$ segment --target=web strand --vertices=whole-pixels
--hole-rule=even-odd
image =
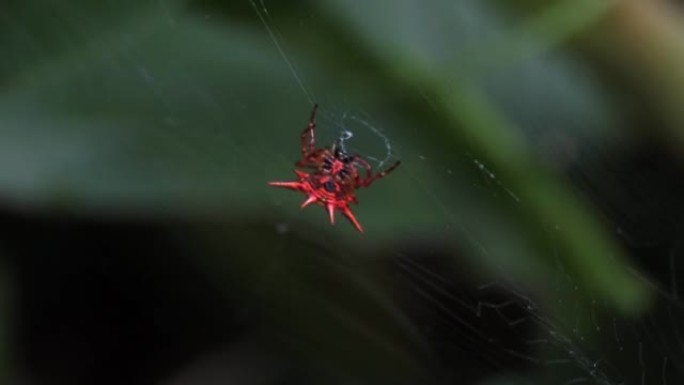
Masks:
[[[486,278],[475,293],[464,293],[455,285],[452,277],[418,259],[399,258],[397,269],[409,295],[413,294],[426,309],[434,309],[440,322],[448,323],[449,333],[455,337],[450,343],[462,349],[470,350],[491,368],[505,371],[508,362],[524,361],[540,372],[559,373],[558,384],[589,384],[612,385],[677,383],[672,376],[684,370],[684,338],[679,325],[684,324],[684,305],[679,299],[678,248],[673,248],[667,260],[669,282],[655,288],[666,316],[649,322],[626,319],[602,302],[591,299],[590,304],[573,303],[560,305],[575,310],[564,318],[544,308],[544,301],[528,295],[528,289],[506,279],[511,273],[502,268],[494,278]],[[392,143],[382,130],[372,124],[373,120],[342,111],[322,115],[336,131],[336,142],[346,153],[369,130],[375,138],[377,157],[362,155],[380,169],[395,155]],[[484,255],[500,251],[472,226],[461,219],[457,210],[431,188],[424,176],[407,169],[406,174],[423,194],[431,215],[441,216],[445,228],[457,227],[464,239],[463,243]],[[316,99],[295,66],[282,43],[282,36],[275,26],[263,0],[250,0],[251,5],[298,86],[313,106]],[[468,153],[463,168],[474,168],[484,176],[482,184],[473,188],[474,194],[489,193],[495,201],[522,203],[520,197],[482,161]],[[557,276],[547,295],[559,301],[578,301],[571,293],[582,290],[570,267],[563,264],[555,245],[549,258],[557,264],[552,269]],[[506,336],[521,340],[523,344],[508,346],[482,319],[502,325]],[[596,351],[591,343],[592,339],[605,342],[605,351]],[[431,154],[417,152],[413,154],[424,161]],[[453,178],[451,169],[444,167],[444,178]],[[425,93],[420,93],[427,104],[435,105]],[[498,300],[501,292],[506,294],[506,299]],[[380,148],[380,140],[384,147],[384,157]],[[550,233],[557,224],[549,224]],[[559,241],[551,237],[554,245]],[[526,328],[534,332],[525,333]]]
[[[268,16],[268,12],[262,0],[261,5],[263,10],[263,14],[259,9],[254,0],[249,0],[251,5],[268,34],[272,42],[278,51],[280,55],[288,67],[289,70],[295,79],[298,85],[305,95],[312,106],[315,104],[315,99],[312,93],[308,90],[293,64],[280,43],[273,29],[266,20],[264,14]]]

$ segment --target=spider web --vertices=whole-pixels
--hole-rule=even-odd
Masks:
[[[435,350],[439,368],[436,383],[457,383],[468,375],[453,369],[467,367],[464,362],[487,374],[477,378],[481,384],[594,384],[609,385],[632,384],[676,384],[684,381],[684,305],[679,297],[681,268],[678,262],[682,252],[681,242],[675,244],[647,231],[633,216],[617,219],[606,213],[614,233],[632,253],[668,260],[659,270],[646,272],[635,268],[630,272],[656,293],[655,306],[644,316],[631,318],[617,311],[603,299],[590,297],[588,305],[580,298],[584,283],[576,277],[553,244],[560,223],[549,224],[546,236],[552,246],[547,257],[555,263],[552,273],[557,286],[542,296],[512,277],[506,266],[493,266],[494,274],[482,279],[461,276],[444,268],[448,253],[431,249],[397,252],[394,263],[400,283],[398,290],[416,302],[412,321],[418,329],[427,330],[423,335],[426,344]],[[391,115],[358,112],[364,107],[341,102],[309,79],[308,72],[297,66],[297,51],[287,48],[286,42],[294,38],[280,34],[275,12],[263,1],[248,0],[269,39],[291,75],[294,87],[311,104],[318,102],[322,107],[318,128],[320,143],[329,143],[339,137],[345,146],[361,154],[381,169],[393,158],[401,158],[404,164],[428,164],[445,183],[462,184],[463,174],[480,174],[479,182],[461,187],[472,194],[487,196],[489,202],[525,207],[526,203],[515,188],[502,181],[487,163],[464,149],[459,164],[442,164],[442,154],[419,150],[422,131],[417,127],[413,136],[393,137]],[[572,166],[582,154],[603,151],[600,141],[583,149],[569,148],[584,140],[584,134],[572,130],[577,121],[569,120],[564,126],[548,130],[537,121],[525,121],[523,116],[520,121],[542,157],[570,177],[579,194],[590,201],[605,204],[605,192],[596,186],[602,174],[616,171],[603,169],[618,166],[600,159],[589,160],[590,170]],[[464,225],[457,207],[431,190],[430,180],[408,166],[398,178],[410,178],[426,201],[430,214],[438,218],[446,228],[458,228],[476,254],[487,256],[497,247],[476,225]],[[545,86],[554,90],[558,84],[547,85],[502,99],[512,106],[509,114],[516,116],[516,103],[539,103],[546,93]],[[536,83],[539,68],[533,67],[514,77]],[[634,195],[653,193],[647,189],[620,194],[621,203],[633,204]],[[458,1],[463,16],[478,12],[478,6]],[[576,310],[562,315],[551,310],[555,304]],[[429,96],[422,94],[426,110],[436,109]],[[419,145],[403,146],[400,141],[415,140]],[[658,167],[671,167],[666,161]],[[632,226],[626,229],[620,219]],[[401,147],[400,154],[395,153],[395,147]]]
[[[374,156],[363,153],[364,158],[374,163],[377,168],[381,168],[393,157],[392,146],[391,142],[381,129],[371,124],[368,120],[348,111],[336,112],[335,105],[326,106],[326,110],[318,112],[318,119],[329,124],[318,124],[317,131],[317,136],[324,133],[319,143],[330,143],[338,140],[345,152],[352,153],[351,144],[356,132],[363,130],[375,136],[375,141],[380,140],[386,153]],[[264,1],[260,1],[258,6],[254,0],[248,0],[282,59],[311,106],[317,103],[315,96],[297,70],[296,65],[286,52],[280,40],[277,28],[270,23],[270,16]],[[330,140],[331,126],[338,130],[334,139]],[[350,146],[346,145],[350,141]]]
[[[637,148],[627,128],[640,124],[630,113],[643,108],[616,107],[589,64],[553,48],[579,28],[562,23],[589,20],[612,2],[568,0],[519,29],[495,2],[402,0],[391,3],[323,0],[292,10],[290,1],[244,0],[238,2],[153,0],[141,6],[136,2],[43,2],[40,6],[9,1],[7,16],[0,11],[3,86],[0,108],[2,205],[30,218],[8,220],[20,224],[22,237],[6,236],[1,242],[28,272],[16,277],[35,290],[21,293],[69,313],[62,303],[107,279],[100,288],[133,303],[144,293],[164,291],[138,269],[156,275],[177,264],[164,279],[174,291],[189,264],[203,273],[166,298],[204,296],[194,285],[208,282],[226,291],[193,309],[233,301],[246,320],[267,323],[244,328],[267,336],[249,337],[249,348],[276,355],[280,343],[315,354],[283,354],[294,368],[238,357],[236,366],[252,371],[252,362],[305,380],[315,366],[336,384],[384,383],[333,371],[333,367],[359,368],[370,379],[376,370],[402,374],[415,367],[423,371],[420,380],[402,383],[507,385],[528,384],[684,384],[684,304],[681,299],[684,245],[681,239],[682,167],[667,155]],[[398,170],[360,193],[354,211],[367,232],[361,236],[343,219],[332,227],[320,210],[298,208],[304,197],[266,187],[266,181],[293,179],[292,168],[300,153],[299,138],[315,102],[320,105],[316,138],[318,147],[340,141],[347,151],[361,155],[378,171],[401,159]],[[43,362],[47,381],[73,371],[51,360],[69,356],[79,365],[91,355],[89,346],[120,347],[116,342],[65,346],[89,320],[68,314],[75,328],[62,334],[60,320],[31,313],[40,322],[22,324],[24,336],[48,336],[30,347],[51,347]],[[145,243],[143,259],[123,247],[114,252],[88,236],[57,239],[90,226],[72,227],[70,215],[135,220],[130,237]],[[139,220],[166,225],[168,220],[211,222],[230,222],[240,230],[221,229],[219,239],[168,229],[184,245],[174,261],[155,246],[166,238],[140,230]],[[572,214],[582,209],[624,250],[629,262],[611,249],[585,255],[576,247],[586,239],[567,239],[566,230],[588,222]],[[192,330],[191,314],[164,330],[155,330],[162,317],[152,301],[130,314],[92,323],[110,341],[117,322],[135,325],[144,307],[161,346],[177,329]],[[446,66],[460,73],[438,79],[415,78],[402,71],[416,63],[439,74],[446,50],[460,55]],[[34,212],[60,215],[60,220],[36,233],[57,243],[34,241]],[[517,142],[530,159],[521,170],[502,167],[515,153]],[[552,206],[564,215],[539,214],[560,196],[583,205]],[[635,305],[634,284],[650,291],[649,308]],[[83,262],[66,257],[75,240],[85,241]],[[382,61],[398,42],[409,48],[410,56]],[[346,327],[360,340],[341,341],[325,334]],[[75,298],[79,311],[100,300],[96,296]],[[165,374],[184,359],[175,355],[168,367],[142,368]],[[79,270],[87,284],[70,285],[71,270]],[[140,294],[128,286],[127,273],[140,281]],[[195,354],[200,347],[191,342],[174,346]],[[542,195],[530,194],[529,185],[551,187]],[[408,352],[391,344],[411,336]],[[224,331],[216,312],[203,315]],[[119,349],[129,364],[142,357]],[[125,274],[108,266],[130,261]],[[581,233],[589,242],[597,240],[591,229]],[[212,342],[215,334],[187,335]],[[486,131],[510,120],[504,131]],[[143,334],[131,334],[134,349]],[[493,133],[478,143],[479,131]],[[51,265],[62,274],[53,280]],[[417,39],[426,28],[428,40]],[[345,279],[332,280],[332,270]]]

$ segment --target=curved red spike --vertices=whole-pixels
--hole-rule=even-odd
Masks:
[[[301,182],[270,182],[268,183],[270,186],[287,188],[291,189],[301,191],[303,190],[303,186]]]
[[[347,205],[342,209],[343,215],[349,219],[349,220],[359,232],[363,233],[363,230],[360,224],[355,217]]]
[[[327,206],[326,206],[329,217],[330,223],[334,225],[334,213],[335,207],[334,203],[330,202],[332,203],[328,203]]]
[[[311,204],[312,203],[316,202],[318,199],[316,196],[312,195],[310,195],[308,199],[306,201],[302,203],[301,208],[303,208]]]

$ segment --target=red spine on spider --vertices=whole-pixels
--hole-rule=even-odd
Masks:
[[[295,163],[298,180],[285,182],[269,182],[270,186],[282,187],[305,193],[308,197],[301,206],[302,208],[312,204],[321,205],[326,209],[329,217],[330,223],[334,224],[336,210],[340,211],[354,226],[360,232],[364,231],[349,207],[350,203],[358,204],[355,194],[357,188],[368,187],[374,182],[387,175],[399,166],[400,161],[395,162],[392,166],[378,173],[373,173],[372,166],[364,159],[356,154],[347,154],[340,142],[335,142],[330,147],[316,148],[314,135],[316,126],[315,119],[318,107],[316,103],[313,107],[308,124],[302,132],[300,137],[302,158]],[[365,174],[360,176],[359,167],[363,168]]]

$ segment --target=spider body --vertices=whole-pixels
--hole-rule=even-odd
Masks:
[[[273,186],[287,188],[305,193],[309,197],[302,205],[302,208],[314,203],[326,207],[331,224],[334,224],[334,214],[337,209],[349,220],[359,232],[363,232],[362,227],[349,208],[350,203],[358,204],[355,193],[356,189],[369,186],[375,181],[385,176],[394,170],[400,164],[399,160],[386,170],[374,174],[371,165],[357,154],[347,154],[339,140],[329,147],[315,148],[315,118],[318,106],[314,104],[308,124],[301,134],[301,159],[295,163],[298,180],[289,182],[269,182]],[[365,174],[360,176],[359,167],[363,168]]]

